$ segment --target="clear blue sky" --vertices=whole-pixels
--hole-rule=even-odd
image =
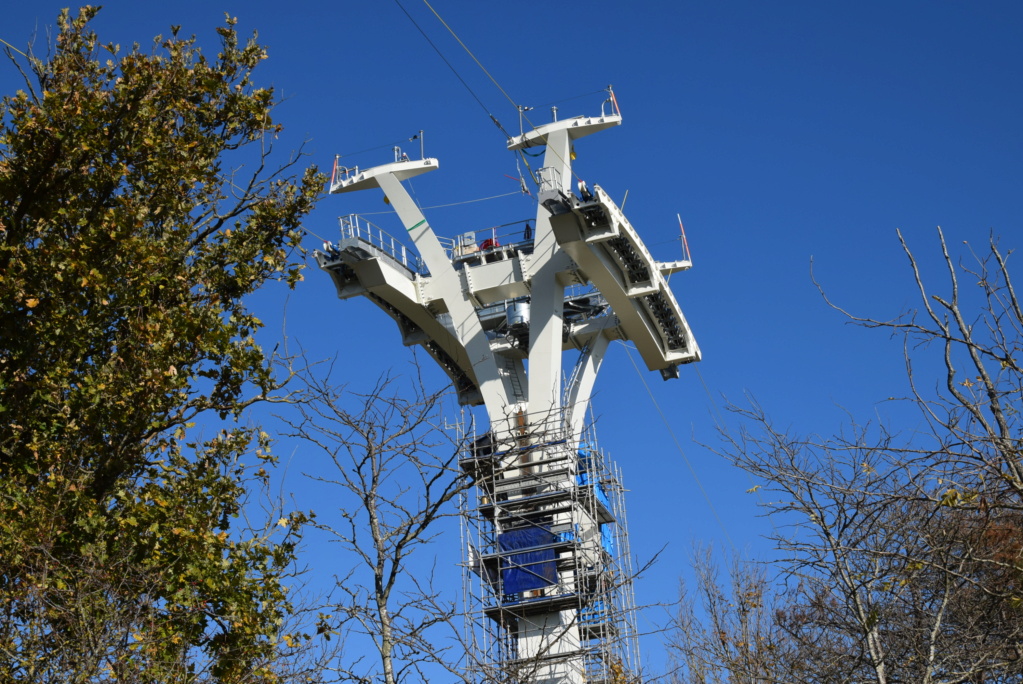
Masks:
[[[706,359],[667,384],[656,374],[638,376],[622,347],[612,348],[596,388],[600,441],[625,470],[633,551],[645,559],[667,544],[658,566],[637,587],[640,604],[672,599],[694,540],[737,547],[758,558],[767,552],[749,483],[697,443],[713,443],[724,397],[740,402],[749,391],[785,426],[829,433],[844,417],[841,406],[864,418],[885,410],[878,401],[905,392],[900,345],[879,334],[852,328],[824,304],[811,281],[809,264],[834,301],[858,313],[888,319],[914,303],[909,275],[894,233],[900,227],[923,259],[936,264],[935,225],[942,225],[951,243],[982,243],[993,230],[1012,248],[1023,239],[1023,5],[1017,2],[674,2],[496,3],[432,0],[434,6],[516,103],[536,107],[536,120],[547,121],[546,104],[557,101],[562,116],[596,113],[600,96],[561,101],[614,84],[625,125],[579,142],[576,172],[620,201],[629,190],[626,213],[659,259],[677,256],[677,212],[685,223],[696,266],[672,281]],[[223,1],[144,3],[111,0],[94,23],[105,40],[146,43],[175,23],[214,50],[213,28],[227,11],[269,47],[270,59],[256,74],[285,98],[277,115],[287,128],[281,145],[307,144],[310,160],[329,170],[333,157],[392,143],[425,129],[427,155],[440,159],[441,170],[415,181],[416,196],[425,207],[513,192],[515,164],[498,130],[394,2]],[[340,353],[345,379],[362,388],[388,368],[404,372],[410,358],[389,318],[364,301],[338,302],[328,277],[312,268],[288,305],[288,330],[317,357]],[[514,108],[419,0],[401,1],[508,131],[519,128]],[[519,196],[428,214],[438,231],[449,235],[530,216],[533,208]],[[42,0],[5,7],[0,38],[22,47],[37,28],[39,53],[60,5]],[[307,222],[310,249],[336,234],[337,215],[384,210],[378,195],[326,197]],[[283,296],[271,291],[252,302],[269,322],[267,341],[278,335]],[[642,381],[646,381],[699,479],[686,466]],[[388,147],[346,160],[366,166],[390,160]],[[0,66],[2,91],[16,87],[16,73]],[[655,639],[643,645],[655,668],[661,659]],[[305,485],[293,477],[300,498]]]

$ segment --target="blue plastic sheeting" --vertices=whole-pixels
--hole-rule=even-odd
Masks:
[[[578,468],[580,472],[588,472],[591,458],[591,453],[587,450],[581,449],[577,452],[578,460]]]
[[[576,476],[577,483],[582,486],[591,485],[590,467],[591,453],[581,450],[578,453],[578,465],[577,463],[578,472]],[[597,496],[600,501],[610,510],[610,504],[607,496],[599,482],[594,482]]]
[[[609,498],[606,493],[601,484],[597,483],[593,485],[595,493],[599,501],[609,510],[611,509]],[[580,486],[585,486],[590,484],[590,475],[586,472],[582,472],[576,476],[577,482]]]
[[[498,535],[498,542],[501,552],[520,551],[501,556],[503,590],[504,594],[515,594],[530,590],[538,589],[553,585],[557,583],[556,554],[554,548],[536,549],[538,547],[553,545],[556,541],[556,536],[547,529],[539,527],[514,530]]]
[[[584,607],[579,614],[579,621],[583,624],[595,625],[605,622],[607,618],[607,612],[605,602],[601,600],[596,600]]]
[[[609,554],[613,556],[615,552],[614,549],[614,536],[610,525],[600,525],[602,548]]]

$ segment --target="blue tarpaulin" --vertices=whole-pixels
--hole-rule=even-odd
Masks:
[[[597,483],[593,485],[595,493],[599,501],[610,511],[611,507],[609,499],[601,484]],[[577,482],[580,486],[586,486],[590,484],[591,480],[588,472],[582,472],[576,476]]]
[[[606,621],[607,617],[606,603],[601,600],[596,600],[584,607],[579,614],[579,621],[583,624],[595,625]]]
[[[551,586],[557,582],[556,553],[553,548],[539,549],[535,548],[552,545],[556,542],[556,536],[544,527],[531,527],[506,532],[498,536],[498,542],[501,552],[517,552],[503,555],[501,561],[503,589],[504,594],[515,594],[530,590]]]
[[[611,526],[606,524],[600,526],[602,547],[609,554],[613,556],[615,554],[614,547],[614,537]]]

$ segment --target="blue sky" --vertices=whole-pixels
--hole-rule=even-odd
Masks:
[[[629,191],[626,213],[659,259],[678,256],[676,212],[684,221],[696,266],[671,281],[706,359],[669,383],[650,373],[638,376],[623,347],[612,348],[595,389],[600,442],[625,470],[633,551],[645,559],[667,544],[659,563],[637,587],[640,604],[672,599],[694,541],[736,547],[754,558],[770,554],[749,482],[699,444],[715,444],[715,421],[735,422],[722,411],[723,400],[755,396],[783,427],[829,433],[844,419],[843,408],[865,419],[888,411],[881,399],[906,393],[900,342],[853,327],[823,302],[811,280],[810,267],[833,301],[857,313],[888,319],[914,304],[912,282],[894,232],[899,227],[935,277],[938,273],[935,225],[942,225],[950,242],[982,244],[993,230],[1007,247],[1018,246],[1023,203],[1023,5],[1012,2],[681,2],[496,3],[432,0],[433,5],[516,104],[535,106],[534,121],[548,121],[548,103],[557,102],[560,116],[597,113],[601,88],[613,83],[624,118],[623,126],[579,141],[576,173],[620,201]],[[242,31],[258,30],[271,55],[256,79],[281,94],[282,147],[305,144],[310,160],[329,170],[335,154],[364,167],[390,160],[389,145],[424,129],[427,155],[439,158],[441,170],[414,181],[416,196],[427,207],[514,192],[516,166],[499,130],[394,2],[341,3],[240,1],[143,3],[111,0],[94,23],[104,40],[143,43],[177,23],[214,51],[213,31],[226,12],[238,17]],[[312,268],[288,301],[288,332],[318,358],[338,354],[344,379],[362,389],[384,371],[406,372],[410,358],[389,318],[364,301],[337,302],[329,277]],[[517,111],[420,1],[401,1],[486,106],[509,131],[518,131]],[[427,214],[439,233],[450,235],[530,216],[534,209],[524,197],[514,196]],[[61,5],[42,0],[6,7],[0,37],[20,48],[38,28],[37,53]],[[307,221],[309,249],[336,235],[337,215],[386,209],[373,192],[325,198]],[[278,338],[285,294],[274,290],[252,301],[268,323],[266,341]],[[18,87],[13,68],[0,66],[2,92]],[[301,503],[314,499],[299,477],[288,480]],[[654,403],[666,417],[697,477],[689,471]],[[643,644],[655,668],[662,657],[655,638]],[[427,377],[440,388],[444,376],[431,370]],[[291,470],[308,469],[297,453]]]

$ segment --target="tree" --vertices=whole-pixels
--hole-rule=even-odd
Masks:
[[[923,307],[892,322],[847,315],[854,323],[904,336],[910,393],[907,401],[921,413],[928,430],[901,434],[884,426],[852,424],[831,437],[794,435],[777,427],[758,406],[734,409],[746,420],[738,433],[727,434],[723,455],[764,484],[769,514],[790,525],[774,539],[784,554],[780,568],[789,585],[776,591],[747,565],[738,567],[735,581],[742,587],[751,584],[773,612],[757,615],[767,637],[761,642],[742,637],[734,619],[735,593],[703,580],[697,592],[704,597],[706,622],[689,604],[678,621],[674,648],[682,667],[682,681],[1023,682],[1023,373],[1018,358],[1023,350],[1023,312],[1013,287],[1006,255],[993,238],[983,256],[970,253],[971,262],[956,264],[940,229],[938,235],[948,282],[948,295],[934,294],[926,285],[916,258],[902,239]],[[716,643],[743,644],[742,659],[708,646]],[[702,675],[698,663],[711,663],[716,679]],[[974,292],[959,287],[964,275],[977,285]],[[706,600],[715,596],[732,596],[732,603]],[[934,389],[923,377],[939,379]]]
[[[272,461],[265,432],[236,422],[246,406],[271,398],[279,387],[267,355],[252,338],[261,321],[244,305],[244,297],[270,279],[295,284],[301,275],[289,255],[299,246],[301,217],[311,209],[324,180],[313,168],[294,178],[298,157],[274,167],[273,90],[255,87],[251,72],[267,55],[255,39],[240,43],[232,19],[219,29],[220,53],[212,60],[174,27],[169,38],[157,38],[151,53],[101,43],[88,24],[98,10],[86,7],[75,18],[63,11],[49,57],[11,61],[25,76],[25,89],[0,101],[0,574],[0,679],[7,681],[273,681],[280,678],[278,632],[290,607],[282,579],[293,559],[299,516],[281,518],[275,532],[231,528],[251,488]]]
[[[496,684],[526,684],[549,680],[550,661],[557,656],[556,636],[544,641],[535,656],[506,664],[476,661],[479,649],[468,629],[462,629],[458,605],[434,586],[433,574],[417,570],[425,566],[422,552],[442,534],[444,520],[458,514],[454,504],[472,488],[480,485],[478,468],[498,476],[507,468],[518,468],[518,459],[493,458],[490,433],[470,445],[458,441],[440,424],[443,393],[424,394],[418,378],[402,393],[393,378],[385,375],[369,392],[355,392],[331,383],[329,371],[318,374],[310,370],[296,376],[302,387],[292,415],[281,418],[291,428],[287,435],[313,446],[306,458],[317,452],[327,458],[329,474],[308,475],[329,488],[337,503],[335,523],[320,515],[312,525],[350,554],[353,562],[335,577],[335,592],[320,620],[317,632],[340,635],[349,649],[367,639],[372,645],[372,656],[340,659],[335,668],[342,681],[381,681],[387,684],[429,681],[445,670],[462,681],[484,681]],[[637,681],[618,660],[608,663],[609,684]],[[603,582],[631,583],[636,576],[606,576]],[[494,498],[493,482],[482,491]],[[469,455],[476,450],[477,463]],[[471,426],[460,433],[472,434]]]
[[[682,584],[680,588],[680,602],[668,630],[668,651],[673,662],[672,681],[698,682],[702,683],[733,682],[744,683],[802,680],[791,672],[789,666],[794,659],[788,642],[775,619],[775,598],[764,566],[756,566],[733,558],[727,586],[720,581],[717,567],[708,548],[692,559],[697,581],[694,589]]]
[[[442,519],[456,514],[454,503],[473,483],[459,468],[460,445],[438,424],[442,394],[421,395],[421,382],[413,384],[407,399],[394,389],[395,380],[384,376],[369,393],[348,392],[332,384],[328,373],[320,377],[311,372],[299,376],[303,385],[302,400],[296,406],[298,417],[285,419],[291,427],[290,436],[302,439],[330,460],[330,475],[309,475],[336,490],[338,524],[318,522],[314,525],[353,556],[357,564],[336,578],[336,594],[322,620],[320,632],[359,635],[372,641],[378,661],[365,663],[359,658],[337,664],[342,680],[370,681],[379,679],[387,684],[427,681],[430,665],[455,670],[462,653],[451,659],[439,642],[436,627],[451,628],[457,607],[433,588],[432,577],[417,575],[410,563],[415,552],[436,539]]]

